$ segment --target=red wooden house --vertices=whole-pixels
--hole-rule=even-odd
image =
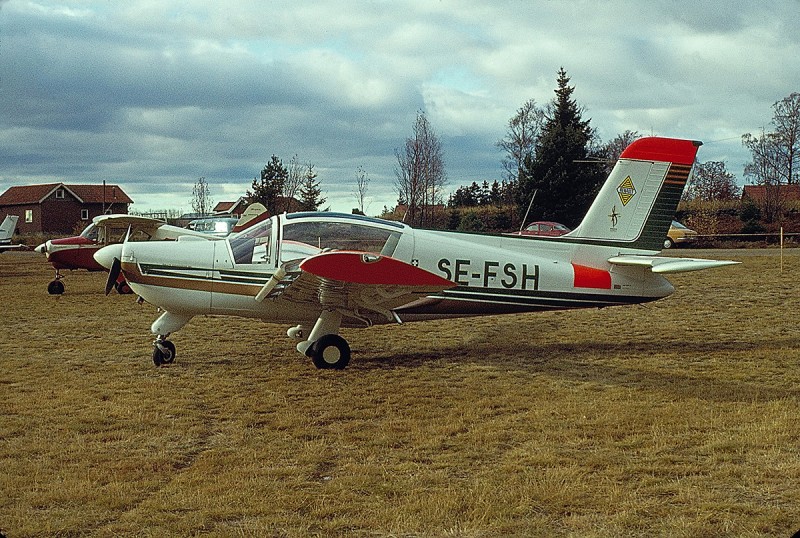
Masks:
[[[106,213],[128,213],[128,207],[133,201],[119,186],[110,184],[92,185],[69,185],[62,183],[45,184],[11,187],[0,195],[0,217],[9,214],[19,216],[17,231],[22,234],[36,233],[53,234],[73,234],[78,228],[82,228],[89,224],[94,217]]]

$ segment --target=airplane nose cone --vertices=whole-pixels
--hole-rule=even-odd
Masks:
[[[104,247],[95,252],[93,257],[98,263],[107,269],[111,270],[114,258],[121,260],[123,245],[121,244],[113,244]]]
[[[34,250],[38,253],[42,254],[46,254],[47,252],[47,242],[46,242],[37,246]]]

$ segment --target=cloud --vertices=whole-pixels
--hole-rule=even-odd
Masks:
[[[798,0],[775,1],[769,10],[746,1],[703,3],[660,1],[643,4],[629,0],[558,2],[409,1],[301,2],[283,0],[266,5],[250,1],[165,3],[153,0],[134,0],[122,4],[91,0],[69,8],[53,0],[10,3],[0,0],[1,49],[0,186],[37,181],[111,181],[123,184],[140,209],[173,204],[186,207],[196,177],[207,177],[214,197],[245,191],[272,153],[287,161],[294,155],[314,163],[333,209],[350,210],[355,170],[362,165],[369,174],[376,207],[393,204],[394,152],[410,134],[417,110],[424,110],[442,139],[450,185],[502,178],[501,156],[495,146],[518,107],[532,97],[542,106],[552,99],[558,68],[565,67],[576,88],[574,95],[604,140],[626,130],[707,140],[699,156],[724,155],[735,174],[746,159],[738,137],[770,123],[772,103],[800,88]]]

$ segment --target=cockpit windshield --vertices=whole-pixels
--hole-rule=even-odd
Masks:
[[[80,236],[93,241],[98,241],[98,236],[99,230],[97,226],[93,223],[87,226],[81,233]]]
[[[234,258],[235,264],[261,264],[266,263],[270,260],[271,252],[272,218],[245,230],[230,239],[230,243]]]
[[[344,250],[376,253],[391,255],[394,251],[400,236],[400,232],[360,223],[343,221],[330,222],[316,221],[290,222],[284,226],[281,243],[281,261],[286,262],[294,259],[303,258],[328,250]]]
[[[278,222],[275,217],[246,229],[229,239],[235,264],[255,264],[276,263],[276,255],[281,263],[302,259],[330,250],[342,250],[367,252],[391,256],[396,248],[402,232],[382,226],[354,220],[325,218],[300,220],[290,216],[284,222],[279,234],[279,245],[272,245],[273,228]]]

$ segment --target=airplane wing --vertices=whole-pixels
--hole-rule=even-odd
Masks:
[[[657,256],[621,255],[608,259],[608,262],[614,265],[646,267],[650,268],[653,273],[665,274],[694,271],[737,264],[741,262],[722,260],[715,260],[688,258],[677,258]]]
[[[369,253],[349,251],[323,252],[298,262],[288,262],[283,268],[286,273],[284,280],[290,282],[283,286],[276,286],[267,297],[278,298],[298,303],[313,304],[325,309],[335,309],[350,317],[371,325],[377,316],[384,317],[389,321],[399,321],[392,310],[434,293],[456,286],[456,284],[435,274],[394,258]]]
[[[28,250],[27,246],[23,244],[0,244],[0,253],[1,253],[7,250]]]
[[[201,232],[167,224],[160,220],[148,217],[124,214],[113,214],[111,215],[101,215],[94,218],[93,223],[97,225],[112,225],[118,228],[123,228],[130,227],[136,230],[140,230],[152,239],[156,240],[167,239],[176,239],[181,236],[191,236],[200,237],[209,240],[221,239],[212,235]]]

